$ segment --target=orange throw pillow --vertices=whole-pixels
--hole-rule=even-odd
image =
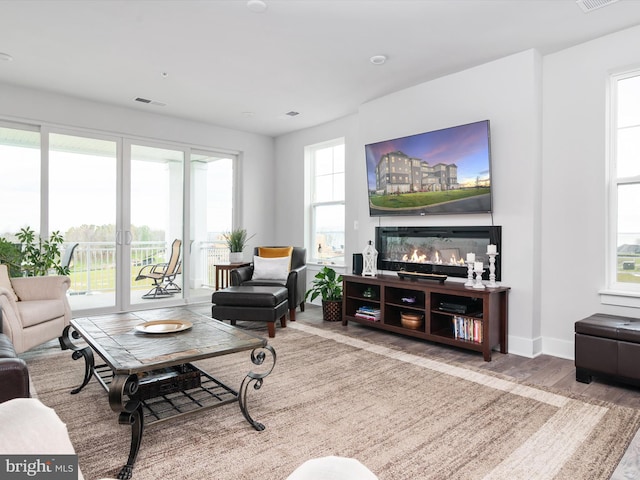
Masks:
[[[292,255],[293,247],[292,246],[288,247],[258,247],[258,256],[265,258],[274,258],[287,257]]]

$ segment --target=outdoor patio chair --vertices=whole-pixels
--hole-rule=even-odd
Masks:
[[[136,281],[148,279],[153,280],[153,286],[149,292],[141,297],[144,299],[152,299],[168,297],[181,290],[174,282],[175,278],[181,271],[180,251],[182,240],[176,239],[172,242],[171,254],[168,262],[143,266],[136,277]],[[166,286],[164,284],[165,280],[169,282]]]
[[[79,244],[79,243],[76,242],[65,245],[64,253],[61,259],[61,266],[64,267],[70,268],[73,258],[74,253]]]
[[[165,289],[171,293],[177,293],[182,290],[180,286],[175,283],[176,276],[182,273],[182,261],[179,261],[177,267],[173,275],[167,275],[165,279],[167,282]]]

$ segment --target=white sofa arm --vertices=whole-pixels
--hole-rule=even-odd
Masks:
[[[0,287],[0,307],[2,310],[1,328],[2,332],[10,338],[14,338],[17,332],[22,331],[21,321],[13,292],[10,292],[7,288]]]

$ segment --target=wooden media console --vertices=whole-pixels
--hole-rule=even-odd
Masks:
[[[347,325],[349,321],[366,324],[376,328],[475,351],[482,352],[485,361],[491,361],[491,350],[499,346],[500,353],[507,353],[508,299],[509,287],[477,289],[466,287],[461,283],[403,279],[389,274],[370,277],[343,275],[343,325]]]

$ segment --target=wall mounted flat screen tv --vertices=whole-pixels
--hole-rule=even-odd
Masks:
[[[489,120],[477,122],[365,145],[369,206],[370,216],[381,216],[488,213],[492,211],[491,186],[491,170],[490,127]]]

